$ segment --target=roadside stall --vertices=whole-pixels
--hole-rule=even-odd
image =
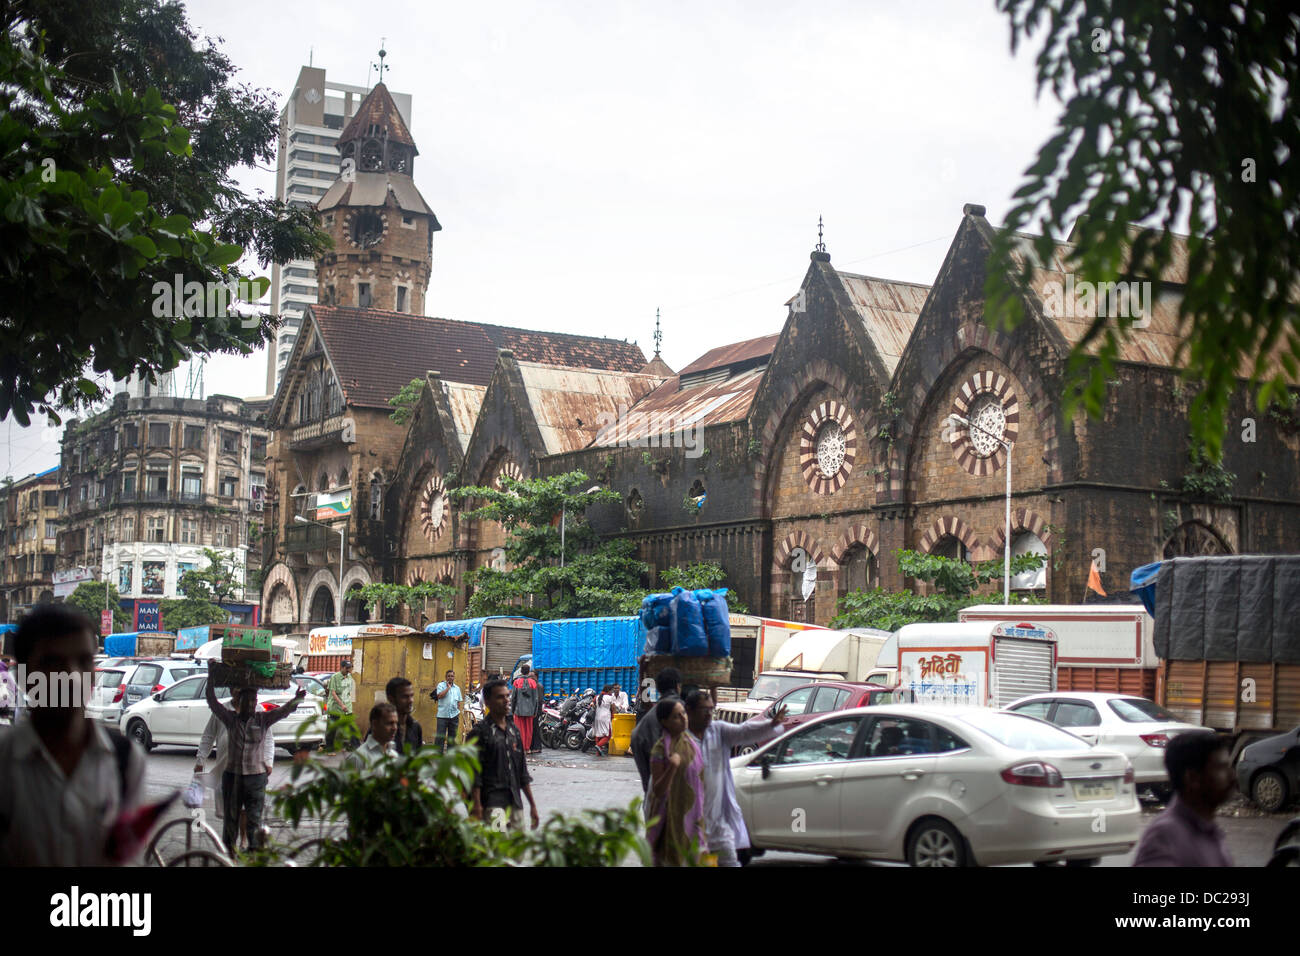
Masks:
[[[375,703],[387,700],[385,689],[389,679],[399,676],[411,680],[415,691],[415,717],[423,727],[427,743],[432,741],[436,726],[436,703],[430,696],[448,669],[452,669],[464,691],[468,677],[468,637],[464,634],[428,634],[400,625],[376,624],[361,626],[351,640],[357,691],[354,712],[358,727],[363,734],[368,730],[369,711]]]
[[[353,637],[368,625],[356,624],[350,625],[318,627],[310,631],[307,638],[307,655],[306,672],[311,673],[332,673],[337,671],[345,658],[351,657],[353,650]]]

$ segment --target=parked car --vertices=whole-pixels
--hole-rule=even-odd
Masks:
[[[1287,733],[1272,736],[1245,747],[1239,757],[1236,770],[1239,789],[1261,809],[1271,812],[1280,811],[1300,793],[1300,726]]]
[[[806,684],[788,691],[777,698],[761,712],[766,718],[783,705],[788,711],[784,724],[786,731],[821,714],[839,710],[899,702],[894,691],[877,683],[826,681]],[[753,752],[756,748],[753,744],[737,748],[733,756]]]
[[[94,673],[94,681],[91,697],[84,711],[88,717],[114,727],[118,725],[122,710],[126,689],[127,670],[136,665],[113,667],[97,667]]]
[[[1140,812],[1131,762],[1119,751],[1097,748],[1072,734],[1036,718],[988,709],[899,704],[822,714],[731,763],[739,802],[755,850],[778,849],[854,858],[903,860],[918,867],[1067,862],[1091,865],[1104,856],[1127,853],[1138,840]]]
[[[175,660],[164,658],[143,660],[128,670],[125,693],[121,702],[124,709],[146,698],[150,695],[164,690],[184,678],[200,673],[206,673],[206,663],[189,660]]]
[[[211,714],[205,699],[207,675],[203,674],[188,677],[126,709],[118,722],[121,730],[148,750],[160,744],[197,747]],[[292,754],[300,749],[314,749],[324,742],[325,729],[321,702],[309,694],[291,714],[272,727],[278,744]],[[291,690],[259,690],[257,706],[270,710],[292,699],[297,691]],[[229,706],[231,695],[229,689],[218,687],[216,693],[218,699]],[[297,730],[305,726],[301,738]]]
[[[323,698],[327,697],[327,690],[323,681],[317,677],[303,673],[291,675],[293,682],[297,685],[306,687],[309,694],[318,697]]]
[[[1167,801],[1171,795],[1163,756],[1169,741],[1178,734],[1190,731],[1207,731],[1204,727],[1184,722],[1153,701],[1132,695],[1098,692],[1058,692],[1026,696],[1009,704],[1004,710],[1044,719],[1093,744],[1125,753],[1133,765],[1137,784],[1149,790],[1161,801]]]

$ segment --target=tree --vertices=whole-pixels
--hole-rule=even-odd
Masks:
[[[1287,380],[1296,381],[1300,360],[1296,283],[1300,268],[1300,169],[1294,158],[1300,142],[1300,14],[1283,4],[1198,5],[1174,0],[998,0],[998,8],[1010,16],[1012,52],[1033,37],[1043,41],[1036,62],[1039,94],[1047,87],[1065,105],[1056,130],[1027,171],[989,261],[985,291],[991,323],[1012,328],[1022,320],[1032,257],[1014,261],[1015,231],[1029,228],[1042,236],[1035,243],[1038,261],[1053,261],[1054,239],[1078,216],[1065,268],[1089,282],[1163,276],[1179,256],[1170,231],[1189,223],[1181,314],[1183,336],[1176,361],[1195,392],[1188,412],[1191,434],[1218,460],[1241,370],[1247,370],[1260,412],[1287,397]],[[1122,341],[1137,335],[1130,317],[1095,317],[1067,361],[1065,412],[1067,420],[1079,405],[1099,418]]]
[[[57,409],[87,406],[105,395],[92,373],[153,375],[175,368],[192,354],[250,353],[273,334],[274,317],[243,319],[228,307],[232,298],[257,299],[267,280],[230,288],[244,276],[233,267],[248,248],[264,263],[314,256],[329,242],[309,212],[242,193],[231,173],[237,167],[273,160],[278,120],[272,94],[232,85],[235,65],[188,25],[182,5],[153,0],[112,0],[88,5],[70,0],[22,0],[4,5],[5,34],[0,44],[0,415],[26,425],[37,408],[58,423]],[[181,284],[183,302],[165,293]]]
[[[66,604],[77,609],[86,615],[98,628],[101,613],[105,608],[105,588],[108,588],[108,603],[113,613],[113,632],[124,632],[131,626],[131,615],[120,607],[120,594],[115,587],[104,582],[88,581],[79,584],[69,597],[64,600]]]
[[[421,582],[415,585],[404,585],[393,583],[373,583],[362,586],[356,585],[348,593],[347,597],[361,600],[369,613],[373,615],[381,607],[387,611],[399,606],[404,606],[413,613],[425,612],[429,601],[453,602],[456,595],[456,588],[452,585],[435,582]]]
[[[939,593],[920,595],[908,591],[892,592],[879,588],[851,592],[840,599],[837,606],[838,613],[829,624],[834,628],[868,627],[891,631],[910,623],[955,621],[961,608],[988,601],[988,595],[977,593],[979,588],[1002,578],[1005,566],[1003,558],[972,564],[959,560],[900,549],[896,554],[900,571],[906,576],[933,584]],[[1042,567],[1046,556],[1032,553],[1012,557],[1010,570],[1013,575]],[[1025,603],[1039,603],[1036,599]]]
[[[234,600],[241,590],[231,554],[204,547],[203,552],[208,564],[203,569],[185,571],[178,583],[178,591],[184,596],[178,599],[160,601],[159,608],[164,626],[169,630],[197,626],[226,623],[230,617],[230,612],[219,606],[220,602]]]
[[[417,378],[412,380],[400,390],[397,395],[388,400],[388,404],[394,409],[390,414],[390,419],[400,425],[408,424],[413,415],[420,398],[424,384],[423,380]]]
[[[679,587],[689,590],[714,589],[725,583],[727,575],[725,569],[713,562],[696,562],[684,568],[672,567],[661,569],[658,574],[659,590],[636,590],[619,595],[612,604],[607,603],[608,610],[602,613],[616,616],[638,614],[641,608],[643,599],[648,595]],[[748,605],[739,599],[734,590],[729,589],[726,597],[729,611],[733,613],[748,613]]]
[[[502,475],[501,488],[472,486],[451,490],[453,501],[477,500],[483,503],[466,517],[499,522],[510,535],[504,549],[508,570],[487,567],[474,570],[465,579],[473,589],[468,608],[470,616],[518,613],[522,606],[541,620],[619,614],[629,593],[643,593],[639,582],[649,567],[634,557],[635,544],[625,539],[602,540],[585,520],[585,509],[598,502],[620,502],[620,494],[608,489],[575,493],[574,489],[592,481],[584,472],[576,471],[557,476],[519,480]],[[562,511],[564,516],[564,566],[560,568]]]

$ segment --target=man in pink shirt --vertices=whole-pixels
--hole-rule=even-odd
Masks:
[[[1147,828],[1140,840],[1134,866],[1228,867],[1233,865],[1226,848],[1224,831],[1214,822],[1216,809],[1228,799],[1236,785],[1232,770],[1227,741],[1210,732],[1187,732],[1174,737],[1168,744],[1165,760],[1171,786],[1175,793],[1166,808]]]

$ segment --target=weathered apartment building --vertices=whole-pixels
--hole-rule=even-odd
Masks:
[[[0,622],[12,622],[36,603],[53,599],[53,575],[56,565],[56,546],[58,511],[58,467],[7,484],[0,492]]]
[[[94,580],[110,580],[127,606],[179,597],[179,578],[188,570],[206,567],[203,549],[209,547],[228,555],[239,581],[247,580],[247,594],[228,608],[234,619],[251,623],[260,618],[261,533],[269,438],[265,423],[266,403],[219,395],[195,400],[156,393],[135,379],[118,392],[106,410],[84,421],[70,420],[63,436],[59,488],[58,570],[91,569]]]

